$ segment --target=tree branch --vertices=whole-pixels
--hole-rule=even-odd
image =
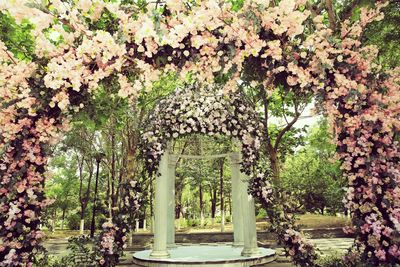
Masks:
[[[285,113],[285,103],[284,103],[286,95],[281,95],[282,99],[282,106],[281,104],[282,108],[282,113],[286,123],[289,124],[288,120]]]
[[[295,112],[295,116],[290,123],[285,126],[279,133],[275,141],[274,146],[275,151],[278,147],[285,133],[288,132],[297,121],[301,114],[302,113],[298,111],[298,106],[296,102],[294,104]]]
[[[9,53],[7,49],[3,49],[3,50],[14,64],[17,65],[17,63],[14,59]]]
[[[266,95],[265,88],[263,88],[261,89],[262,93],[262,97],[264,109],[264,126],[265,136],[267,140],[268,143],[270,143],[269,136],[268,126],[269,114],[268,112],[269,102]]]
[[[333,6],[333,1],[331,0],[326,0],[325,3],[325,4],[328,14],[329,21],[330,25],[330,29],[335,32],[337,25],[335,12]]]
[[[311,17],[313,18],[321,14],[321,13],[323,9],[323,5],[321,5],[321,3],[318,5],[313,5],[309,3],[311,2],[307,2],[306,4],[306,8],[311,12]]]

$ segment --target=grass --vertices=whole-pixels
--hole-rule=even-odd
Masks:
[[[298,220],[297,224],[303,229],[316,228],[340,228],[345,226],[349,224],[350,220],[347,218],[328,215],[310,214],[303,214],[297,216],[299,220]],[[182,228],[179,232],[184,232],[188,233],[197,232],[220,232],[221,226],[217,222],[214,226],[208,225],[201,227],[199,226]],[[257,220],[257,230],[265,230],[268,226],[268,221],[264,220]],[[225,231],[232,231],[233,228],[231,223],[227,223],[225,226]]]
[[[350,219],[341,217],[325,215],[313,214],[303,214],[305,215],[300,215],[299,218],[298,225],[302,228],[308,229],[309,228],[328,228],[343,227],[350,224]]]
[[[56,230],[54,231],[44,230],[45,236],[46,234],[46,239],[60,239],[67,238],[75,236],[79,236],[80,234],[79,230]],[[85,230],[83,234],[87,235],[91,232],[89,230]]]

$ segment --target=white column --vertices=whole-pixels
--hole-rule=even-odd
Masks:
[[[154,212],[155,210],[154,231],[154,240],[153,249],[150,255],[151,258],[168,258],[169,254],[167,250],[167,227],[166,220],[167,222],[168,198],[168,158],[169,160],[168,150],[166,150],[162,156],[160,161],[159,168],[160,175],[157,175],[156,179],[155,198],[154,205],[155,203]]]
[[[128,238],[129,236],[128,241],[128,245],[131,246],[132,246],[133,242],[133,233],[132,229],[129,233]]]
[[[154,223],[155,225],[155,220],[154,216],[155,215],[151,216],[150,227],[150,232],[153,233],[154,233],[154,227],[155,229]]]
[[[169,159],[168,168],[168,205],[167,234],[167,246],[168,248],[172,248],[176,247],[175,240],[175,171],[177,159],[176,155],[170,155]]]
[[[136,222],[135,227],[135,232],[139,232],[139,219],[135,219],[135,224]]]
[[[234,239],[233,246],[243,246],[244,244],[243,214],[242,209],[242,198],[241,193],[239,189],[240,177],[240,153],[233,153],[230,157],[231,169],[232,191],[232,217],[233,221]]]
[[[241,176],[239,189],[241,192],[242,197],[243,217],[243,224],[247,227],[244,227],[244,247],[242,251],[242,256],[254,256],[259,254],[260,252],[258,248],[257,241],[256,223],[255,210],[255,206],[253,197],[247,193],[249,177],[243,173]]]

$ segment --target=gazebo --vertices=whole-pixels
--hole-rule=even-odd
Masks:
[[[257,242],[255,207],[253,195],[249,193],[249,183],[256,179],[250,175],[255,172],[259,174],[256,163],[258,158],[257,149],[260,143],[258,130],[260,126],[254,116],[254,110],[238,95],[226,96],[211,89],[196,90],[192,88],[180,90],[157,105],[153,114],[149,119],[148,131],[144,135],[144,155],[147,160],[147,168],[151,174],[156,175],[155,186],[155,207],[154,240],[152,249],[134,253],[134,263],[140,266],[179,266],[183,265],[214,266],[250,266],[273,261],[275,256],[275,251],[258,247]],[[192,245],[178,246],[175,241],[175,169],[179,158],[190,159],[218,158],[225,157],[229,159],[231,171],[232,190],[233,244],[206,246]],[[230,136],[233,141],[238,144],[239,152],[235,152],[213,155],[190,155],[174,154],[170,146],[172,139],[197,133],[213,136],[223,135]]]

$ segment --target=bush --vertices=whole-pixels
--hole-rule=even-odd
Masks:
[[[318,265],[322,266],[323,267],[347,267],[347,266],[343,259],[343,256],[338,254],[333,254],[333,255],[322,257],[317,261]]]
[[[200,220],[198,219],[189,219],[185,222],[188,222],[186,223],[188,227],[193,227],[200,226]]]
[[[266,209],[260,208],[256,210],[257,214],[256,215],[256,219],[259,220],[265,220],[263,219],[267,218],[267,214],[265,210]]]
[[[80,226],[80,215],[78,214],[71,214],[67,219],[67,225],[70,230],[79,230]]]
[[[215,218],[215,222],[217,223],[221,223],[222,222],[222,218],[223,217],[219,216]],[[225,223],[227,223],[231,222],[231,217],[226,215],[225,216]]]
[[[66,218],[66,222],[65,224],[68,228],[70,230],[79,230],[80,226],[80,216],[79,212],[77,213],[72,214]],[[85,230],[89,230],[91,225],[91,214],[90,212],[86,212],[84,220],[85,220],[85,224],[84,226]],[[96,216],[96,222],[99,228],[97,229],[101,228],[101,224],[99,224],[99,216]],[[102,218],[100,215],[100,219]]]

